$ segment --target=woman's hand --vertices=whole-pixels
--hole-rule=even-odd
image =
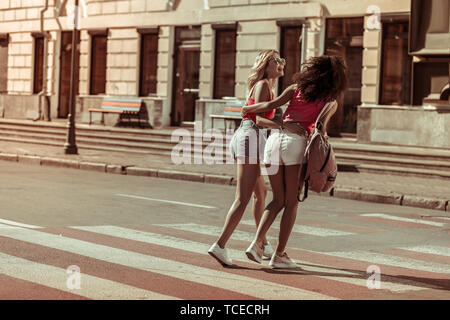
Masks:
[[[243,106],[241,109],[241,114],[243,117],[246,116],[249,112],[250,114],[249,110],[250,106]]]
[[[285,122],[284,124],[283,122],[283,127],[295,134],[302,136],[307,136],[308,134],[305,128],[299,124],[297,123],[289,122]]]

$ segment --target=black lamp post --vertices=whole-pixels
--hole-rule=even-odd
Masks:
[[[75,77],[76,59],[78,39],[78,34],[77,30],[78,22],[78,8],[79,0],[75,0],[74,15],[74,22],[72,40],[71,70],[70,91],[69,100],[68,131],[67,138],[66,142],[64,146],[65,154],[78,154],[76,143],[75,130],[75,98],[76,94],[75,89]]]

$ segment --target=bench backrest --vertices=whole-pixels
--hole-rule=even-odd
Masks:
[[[115,98],[104,98],[102,102],[101,108],[103,109],[114,110],[135,111],[139,111],[141,107],[142,103],[142,99],[137,99]]]
[[[241,116],[241,112],[242,106],[245,104],[241,101],[235,100],[231,101],[227,101],[224,107],[224,115],[227,116]]]

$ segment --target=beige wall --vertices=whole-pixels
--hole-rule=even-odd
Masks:
[[[380,58],[381,50],[380,52],[381,42],[381,31],[373,28],[368,28],[368,17],[365,17],[364,31],[363,36],[363,59],[362,82],[361,100],[363,104],[367,103],[372,104],[376,104],[378,101],[378,86]]]
[[[127,95],[134,96],[138,94],[139,60],[139,36],[136,27],[159,27],[158,72],[157,96],[164,98],[163,113],[166,120],[170,112],[172,75],[173,31],[175,25],[202,25],[200,72],[200,99],[211,99],[213,90],[214,60],[214,31],[211,24],[238,21],[237,38],[236,75],[235,96],[244,100],[246,93],[246,79],[259,49],[279,49],[279,28],[275,21],[286,19],[307,19],[306,57],[322,54],[323,46],[325,16],[341,17],[367,15],[367,8],[371,5],[377,5],[383,13],[409,12],[410,0],[362,0],[358,1],[338,0],[309,1],[297,0],[209,0],[207,9],[204,0],[183,0],[173,1],[177,7],[169,8],[167,0],[85,0],[87,17],[80,18],[81,37],[80,74],[80,95],[89,95],[90,38],[86,30],[108,28],[107,67],[106,95]],[[8,69],[8,94],[32,95],[33,67],[33,39],[30,33],[40,31],[39,14],[46,0],[1,0],[0,5],[0,32],[10,34]],[[380,31],[365,29],[364,37],[362,102],[372,104],[377,103]],[[55,0],[49,0],[49,8],[45,13],[44,29],[50,31],[47,76],[48,94],[57,94],[57,59],[59,30],[68,30],[67,17],[56,18]],[[75,0],[68,0],[69,6]]]
[[[127,95],[134,96],[138,95],[139,74],[138,69],[139,37],[136,28],[126,28],[122,29],[113,29],[109,30],[107,42],[107,75],[106,94],[111,95]]]

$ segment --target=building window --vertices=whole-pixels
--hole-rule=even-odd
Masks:
[[[384,22],[382,34],[382,54],[381,73],[380,96],[380,104],[387,105],[409,105],[411,94],[411,69],[412,59],[408,54],[408,32],[409,26],[407,21],[401,22]]]
[[[364,19],[360,17],[353,18],[330,18],[326,20],[325,54],[330,55],[340,55],[345,59],[347,66],[347,73],[349,86],[343,95],[338,99],[339,107],[334,116],[332,117],[328,126],[328,133],[335,135],[345,133],[356,134],[357,120],[357,108],[361,103],[362,71],[363,43]]]
[[[236,24],[220,26],[212,26],[215,31],[215,55],[214,88],[213,97],[216,99],[220,99],[224,97],[233,97],[235,93],[235,72],[236,50]]]
[[[107,65],[106,61],[107,57],[107,37],[106,32],[97,33],[95,32],[91,32],[91,61],[90,84],[90,94],[95,95],[102,94],[106,94],[106,69]]]
[[[156,94],[157,90],[157,83],[158,39],[158,28],[152,29],[138,30],[141,34],[140,68],[139,91],[139,96],[147,96],[151,94]]]
[[[44,37],[41,35],[37,35],[33,35],[34,39],[34,74],[33,89],[33,93],[36,94],[42,91],[43,87],[44,65]]]
[[[8,38],[7,34],[0,34],[0,93],[6,93],[7,91],[7,82],[8,62]]]
[[[287,87],[293,83],[292,79],[295,73],[300,72],[301,56],[301,43],[302,25],[296,26],[281,26],[280,43],[280,55],[286,59],[286,64],[284,70],[284,76],[279,79],[279,83],[278,92],[280,93],[284,91]]]

